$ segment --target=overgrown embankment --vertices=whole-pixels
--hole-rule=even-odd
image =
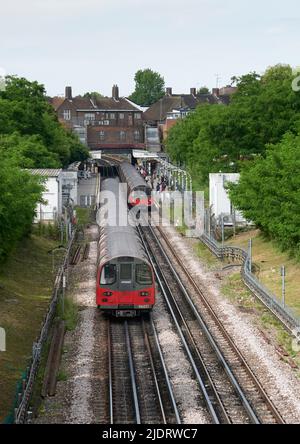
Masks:
[[[0,326],[6,329],[7,345],[7,351],[0,354],[0,422],[2,422],[11,409],[16,389],[16,384],[25,369],[32,350],[32,345],[38,335],[42,321],[47,310],[53,286],[52,257],[49,251],[59,244],[55,241],[33,235],[31,237],[23,240],[11,255],[7,262],[0,266]]]

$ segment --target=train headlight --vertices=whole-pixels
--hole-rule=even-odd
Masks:
[[[147,299],[146,297],[144,300],[145,303],[148,303],[149,301],[148,297]]]
[[[149,294],[149,293],[145,291],[146,292],[140,292],[140,296],[148,296]]]
[[[112,296],[113,293],[108,291],[106,292],[104,292],[103,295],[106,296]]]

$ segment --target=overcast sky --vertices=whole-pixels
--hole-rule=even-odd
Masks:
[[[0,72],[4,69],[7,73],[26,77],[44,84],[49,95],[63,94],[65,85],[72,85],[74,95],[94,90],[110,96],[113,83],[119,84],[121,95],[129,95],[134,89],[134,73],[141,68],[152,68],[164,76],[166,86],[172,86],[174,92],[187,92],[190,88],[205,85],[211,88],[216,85],[216,73],[221,77],[220,84],[226,85],[233,75],[239,75],[254,70],[262,72],[267,66],[278,63],[288,63],[294,66],[300,66],[300,0],[11,0],[2,0],[0,7]]]

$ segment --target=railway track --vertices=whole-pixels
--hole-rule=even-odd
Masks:
[[[180,423],[180,418],[158,341],[156,332],[151,317],[139,319],[122,320],[108,319],[108,336],[109,416],[111,424],[154,424],[161,423],[165,424]]]
[[[156,273],[157,279],[166,304],[180,335],[201,391],[206,407],[210,414],[213,423],[283,423],[282,419],[243,357],[234,344],[211,307],[177,254],[163,232],[159,229],[159,234],[166,243],[173,257],[171,261],[154,230],[150,225],[146,227],[140,227],[140,233]],[[201,301],[201,316],[196,308],[190,294],[196,294]],[[172,263],[177,262],[177,268],[182,269],[180,277]]]

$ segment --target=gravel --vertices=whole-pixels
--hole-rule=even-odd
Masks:
[[[295,371],[286,363],[282,361],[276,352],[275,346],[267,342],[266,339],[255,323],[256,320],[254,316],[240,310],[231,303],[221,294],[220,287],[220,280],[216,278],[216,273],[208,270],[207,268],[195,254],[192,247],[193,242],[179,235],[173,227],[164,227],[166,234],[187,267],[199,285],[205,292],[219,317],[246,359],[251,368],[259,378],[261,383],[271,399],[278,409],[284,419],[288,423],[300,423],[300,381]]]
[[[187,424],[204,424],[210,422],[207,412],[203,408],[199,407],[199,401],[201,397],[196,381],[192,377],[192,372],[190,364],[182,348],[181,341],[177,334],[173,329],[170,317],[162,300],[162,296],[158,294],[153,316],[162,350],[176,400],[180,410],[183,422]]]

